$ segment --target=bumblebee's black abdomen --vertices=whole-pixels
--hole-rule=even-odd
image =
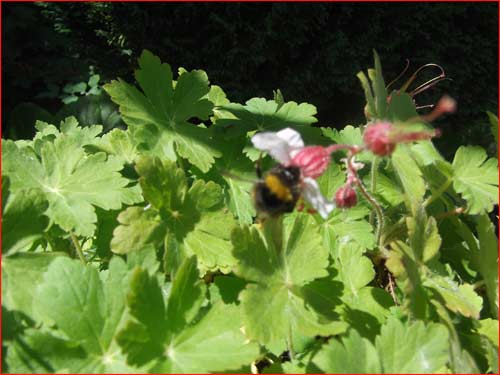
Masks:
[[[296,199],[294,200],[284,201],[280,199],[266,186],[264,182],[258,182],[255,187],[254,191],[254,195],[256,207],[258,211],[267,213],[271,216],[293,211],[296,203]]]
[[[295,167],[286,167],[279,165],[270,170],[262,181],[259,181],[254,188],[254,199],[257,211],[273,216],[280,214],[293,211],[300,194],[300,170]]]

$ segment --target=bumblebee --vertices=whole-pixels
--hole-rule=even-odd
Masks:
[[[263,177],[259,166],[256,171],[259,180],[254,186],[253,193],[254,203],[256,208],[259,212],[269,216],[277,216],[284,213],[292,212],[301,194],[301,173],[299,167],[290,166],[286,167],[280,164],[272,168]]]

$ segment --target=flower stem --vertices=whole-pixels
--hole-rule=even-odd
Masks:
[[[73,232],[70,232],[70,236],[77,253],[80,259],[84,265],[86,265],[86,261],[84,256],[83,251],[81,247],[77,238]]]
[[[371,167],[371,172],[370,189],[372,194],[374,194],[376,190],[376,177],[378,166],[379,159],[375,156],[374,155]],[[373,210],[370,214],[370,216],[369,221],[372,226],[373,224]]]
[[[295,353],[294,354],[292,339],[292,328],[290,323],[289,327],[287,337],[288,350],[290,359],[293,363],[294,359]]]
[[[382,232],[384,225],[384,218],[381,206],[378,203],[369,193],[359,179],[358,186],[362,194],[373,207],[374,207],[377,218],[376,239],[376,243],[379,248],[382,244],[380,242]]]
[[[382,232],[384,225],[384,219],[383,212],[381,207],[374,197],[369,193],[363,184],[356,172],[356,184],[359,188],[362,194],[373,207],[375,211],[377,218],[376,239],[376,243],[379,248],[381,248],[381,244],[380,241]],[[352,163],[353,155],[348,156],[348,166],[352,171],[356,171]]]

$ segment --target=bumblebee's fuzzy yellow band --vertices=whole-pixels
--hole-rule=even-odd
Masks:
[[[289,188],[284,185],[278,177],[272,174],[270,174],[265,177],[265,183],[272,193],[277,196],[281,200],[289,202],[293,199],[292,193]]]

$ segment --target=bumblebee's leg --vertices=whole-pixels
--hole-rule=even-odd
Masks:
[[[261,160],[262,162],[262,152],[261,154],[260,152],[259,157],[255,164],[256,174],[259,179],[263,178],[262,177]]]

